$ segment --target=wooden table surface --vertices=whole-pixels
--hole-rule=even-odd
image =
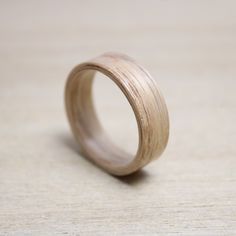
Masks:
[[[187,1],[182,0],[150,1],[45,1],[1,1],[0,14],[0,235],[236,235],[236,41],[236,28],[235,1]],[[166,99],[170,114],[171,132],[168,148],[160,159],[152,163],[139,173],[125,178],[117,178],[109,175],[90,163],[78,153],[78,148],[70,132],[64,109],[63,96],[66,77],[74,65],[107,51],[116,51],[125,53],[135,58],[148,69],[158,83]],[[135,123],[130,115],[130,109],[112,84],[105,79],[98,79],[96,83],[99,111],[109,133],[114,136],[117,143],[132,151],[136,144]]]

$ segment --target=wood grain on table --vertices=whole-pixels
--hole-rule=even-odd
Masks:
[[[236,22],[234,1],[186,1],[182,0],[150,1],[29,1],[1,1],[0,16],[0,235],[175,235],[236,235],[236,80]],[[78,148],[69,129],[64,109],[64,87],[67,76],[72,67],[81,62],[107,51],[118,51],[136,58],[144,67],[148,69],[159,85],[166,99],[170,114],[170,140],[167,149],[161,158],[151,164],[135,175],[124,178],[117,178],[109,175],[90,163],[78,153]],[[101,92],[98,98],[100,106],[99,110],[110,133],[123,148],[133,150],[136,144],[135,127],[128,111],[129,107],[120,102],[120,96],[113,92],[113,86],[102,79],[96,82],[96,88]]]

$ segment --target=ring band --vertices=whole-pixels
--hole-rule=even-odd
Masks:
[[[66,110],[71,129],[79,145],[82,154],[111,174],[121,176],[130,174],[140,169],[147,164],[161,155],[167,145],[169,134],[169,120],[167,108],[163,97],[158,89],[154,80],[146,70],[129,57],[125,55],[116,53],[106,53],[96,58],[84,63],[77,65],[71,72],[67,80],[65,91],[65,100]],[[134,112],[138,126],[139,136],[139,140],[138,149],[135,156],[133,157],[112,143],[103,130],[97,117],[93,103],[92,96],[92,84],[96,71],[100,72],[113,80],[122,91],[128,100]]]

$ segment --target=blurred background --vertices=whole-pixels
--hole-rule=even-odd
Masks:
[[[235,210],[236,178],[235,172],[236,110],[236,25],[235,0],[209,0],[189,1],[185,0],[111,1],[53,1],[6,1],[0,0],[0,233],[30,234],[35,233],[79,233],[83,235],[128,234],[183,233],[189,234],[193,228],[200,234],[208,233],[229,235],[236,232]],[[133,57],[150,72],[157,82],[166,99],[170,114],[171,130],[169,145],[160,160],[145,168],[144,177],[121,181],[108,175],[92,165],[77,153],[77,146],[72,137],[64,111],[64,87],[68,73],[77,64],[108,51],[121,52]],[[137,141],[136,123],[129,105],[120,92],[108,79],[97,78],[95,85],[95,98],[99,115],[107,131],[117,144],[130,151],[135,152]]]

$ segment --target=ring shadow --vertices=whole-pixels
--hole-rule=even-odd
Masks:
[[[140,184],[146,181],[150,176],[146,171],[141,169],[133,173],[126,176],[117,176],[110,174],[109,175],[123,183],[132,186],[139,184]],[[79,146],[76,142],[71,135],[62,133],[58,135],[58,140],[64,145],[68,148],[79,154],[84,157],[81,153],[80,150]],[[104,171],[102,168],[96,165],[90,159],[86,158],[84,158],[84,159],[97,167],[103,171]]]

